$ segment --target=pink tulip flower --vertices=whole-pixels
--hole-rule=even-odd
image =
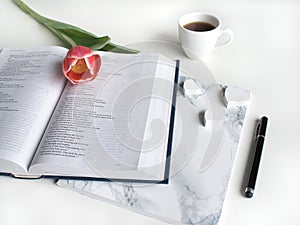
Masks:
[[[84,83],[85,82],[92,81],[96,77],[99,72],[101,65],[101,59],[100,55],[97,54],[93,54],[93,52],[90,48],[82,46],[75,46],[69,50],[65,58],[64,59],[62,67],[63,73],[70,82],[74,84]]]

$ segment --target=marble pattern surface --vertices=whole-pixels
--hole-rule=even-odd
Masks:
[[[201,95],[186,97],[179,91],[177,98],[177,109],[175,120],[175,130],[169,184],[151,184],[107,182],[72,180],[58,180],[58,185],[84,194],[94,198],[110,202],[117,205],[130,209],[142,214],[154,217],[166,222],[176,224],[214,225],[218,223],[220,217],[227,188],[243,125],[247,109],[247,106],[237,106],[226,108],[222,97],[226,86],[213,84],[202,87],[204,91]],[[208,128],[201,124],[201,116],[208,108],[213,111],[214,115],[213,127]],[[180,82],[182,83],[187,77],[181,77]]]

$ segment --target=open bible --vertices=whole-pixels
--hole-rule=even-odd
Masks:
[[[149,182],[165,181],[168,176],[172,139],[178,75],[178,62],[167,59],[159,55],[151,54],[144,54],[130,55],[110,53],[99,53],[102,58],[102,65],[99,73],[95,80],[84,84],[74,85],[67,81],[62,73],[61,64],[68,50],[61,47],[43,47],[28,49],[2,49],[0,56],[0,173],[26,178],[49,177],[94,179],[132,180]]]

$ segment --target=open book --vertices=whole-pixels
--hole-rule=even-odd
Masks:
[[[84,84],[73,85],[65,79],[62,73],[61,64],[68,50],[61,47],[43,47],[32,49],[2,49],[0,58],[0,172],[18,177],[77,177],[89,179],[137,180],[148,181],[163,181],[167,179],[169,168],[169,157],[172,145],[172,139],[176,93],[176,86],[178,75],[177,62],[152,54],[129,55],[110,53],[102,53],[102,65],[99,73],[95,80]]]

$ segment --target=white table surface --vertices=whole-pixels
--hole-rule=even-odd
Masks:
[[[263,0],[259,1],[243,0],[185,0],[128,0],[124,1],[68,0],[25,0],[27,4],[43,15],[62,21],[76,25],[99,35],[109,34],[114,42],[127,44],[149,40],[160,40],[178,43],[177,30],[177,20],[184,12],[203,11],[214,13],[220,17],[224,26],[233,30],[235,37],[232,44],[214,52],[210,58],[205,62],[216,79],[219,83],[236,85],[251,91],[253,95],[228,189],[220,225],[246,225],[250,224],[279,225],[283,224],[296,225],[300,224],[300,215],[299,211],[300,197],[298,188],[300,187],[300,140],[298,132],[300,124],[299,84],[300,80],[300,25],[300,2],[295,0]],[[101,202],[55,186],[52,180],[45,179],[37,180],[23,180],[0,176],[0,225],[29,224],[153,224],[165,224],[165,223]],[[51,33],[22,12],[9,0],[0,0],[0,26],[1,30],[0,47],[29,47],[62,44]],[[248,200],[241,194],[245,181],[245,172],[250,153],[255,122],[262,115],[269,115],[269,126],[254,197]]]

